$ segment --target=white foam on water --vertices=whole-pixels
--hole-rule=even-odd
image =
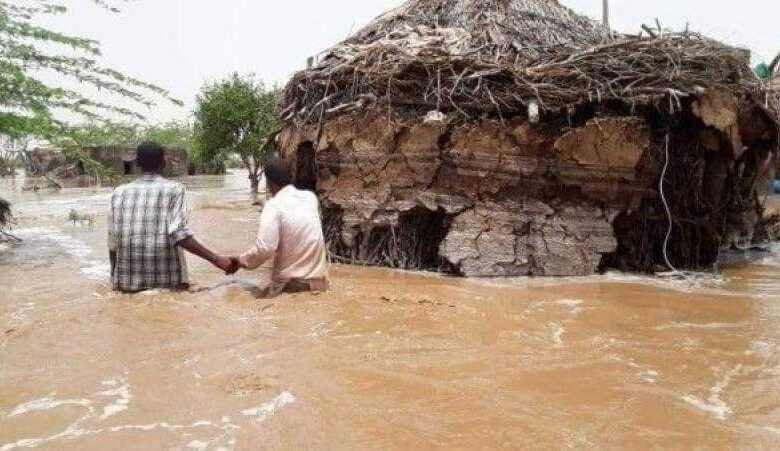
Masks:
[[[744,296],[742,292],[732,292],[727,289],[727,281],[721,274],[703,273],[692,273],[683,278],[665,277],[661,275],[648,276],[611,271],[604,274],[583,276],[534,278],[530,277],[506,278],[469,279],[463,283],[485,286],[500,287],[542,288],[576,284],[631,284],[642,285],[679,292],[689,293],[693,292],[705,294]]]
[[[187,425],[179,425],[166,422],[162,422],[138,425],[124,425],[116,426],[105,429],[96,429],[86,430],[79,427],[82,422],[91,417],[91,412],[72,423],[66,430],[51,436],[21,439],[15,442],[0,445],[0,451],[8,451],[18,448],[34,448],[61,439],[73,440],[82,437],[96,435],[109,432],[113,433],[129,431],[135,431],[150,432],[158,430],[163,430],[171,432],[182,431],[193,429],[209,427],[222,431],[222,434],[210,442],[206,443],[206,447],[212,443],[224,438],[232,431],[240,429],[240,427],[232,424],[218,425],[210,421],[204,420]]]
[[[92,405],[92,401],[88,399],[56,399],[51,396],[27,402],[16,407],[7,416],[12,417],[33,412],[46,411],[65,406],[70,407],[82,407],[87,408]]]
[[[732,414],[732,410],[720,399],[713,399],[712,397],[707,401],[701,399],[693,396],[684,396],[682,399],[689,404],[703,411],[711,414],[716,418],[720,420],[724,420]]]
[[[17,325],[26,323],[28,318],[27,314],[35,309],[36,304],[32,302],[25,302],[27,303],[20,304],[16,311],[11,313],[8,319],[8,325]]]
[[[207,449],[210,443],[197,440],[193,440],[185,446],[188,448],[193,449],[201,451]]]
[[[758,354],[765,357],[773,356],[775,354],[776,346],[772,343],[767,342],[763,341],[753,341],[751,345],[751,349],[745,352],[749,355],[754,354]]]
[[[564,326],[559,323],[550,323],[549,325],[552,330],[552,340],[555,346],[561,346],[565,340],[563,338],[566,332]]]
[[[768,255],[752,263],[757,265],[764,266],[780,266],[780,244],[774,242],[769,249]]]
[[[582,310],[581,305],[585,302],[580,299],[561,299],[556,301],[556,305],[557,304],[563,307],[569,308],[572,316],[577,316]]]
[[[90,399],[54,399],[54,394],[22,404],[14,408],[8,415],[12,417],[38,411],[45,411],[63,407],[81,407],[86,409],[85,413],[60,432],[48,436],[23,438],[11,443],[0,443],[0,451],[8,451],[18,448],[32,448],[60,440],[72,440],[87,436],[128,431],[150,432],[160,430],[171,432],[184,430],[183,437],[190,435],[187,431],[194,429],[210,428],[221,432],[214,439],[207,442],[191,441],[189,447],[193,449],[205,449],[220,442],[225,442],[232,447],[236,442],[233,432],[242,428],[230,422],[230,417],[222,416],[220,424],[205,419],[188,424],[172,424],[166,421],[147,424],[133,425],[120,425],[107,428],[86,429],[81,426],[88,421],[94,424],[127,409],[132,398],[130,386],[123,378],[101,381],[102,386],[111,388],[98,392],[92,396],[112,398],[109,403],[102,406],[102,414],[98,416],[100,404]],[[259,407],[255,415],[262,420],[275,413],[278,408],[295,401],[295,397],[286,392],[274,400]]]
[[[728,329],[739,328],[744,326],[744,324],[724,323],[695,323],[679,322],[677,323],[672,323],[656,327],[656,330],[681,329]]]
[[[91,434],[92,432],[81,429],[81,423],[92,417],[94,413],[91,400],[86,399],[70,400],[56,400],[49,397],[29,402],[18,407],[8,416],[14,416],[14,412],[21,414],[37,411],[42,411],[49,410],[63,406],[82,407],[87,409],[87,412],[72,423],[64,430],[56,434],[44,437],[24,438],[12,443],[0,444],[0,451],[8,451],[18,448],[33,448],[60,439],[72,439]]]
[[[656,383],[660,375],[658,371],[652,370],[648,370],[646,371],[645,371],[641,374],[642,380],[648,383]]]
[[[128,409],[132,396],[130,389],[130,385],[124,380],[118,381],[105,381],[103,385],[108,385],[116,387],[99,393],[96,395],[101,396],[115,398],[112,402],[104,406],[102,415],[100,417],[100,421],[110,417]]]
[[[141,431],[148,432],[156,430],[177,431],[181,430],[211,427],[219,429],[223,429],[223,426],[217,425],[210,421],[206,420],[202,420],[186,425],[177,425],[166,422],[162,422],[138,425],[127,425],[115,426],[108,429],[108,431],[114,432],[131,431]],[[238,426],[234,426],[234,428],[238,428]]]
[[[247,416],[255,417],[257,422],[262,422],[276,414],[277,411],[287,405],[295,403],[297,399],[293,394],[288,391],[284,391],[272,400],[262,404],[261,406],[244,410],[240,414]]]
[[[739,365],[725,374],[710,390],[710,397],[706,400],[690,395],[683,396],[682,400],[691,405],[699,409],[712,415],[719,420],[726,420],[733,412],[731,408],[721,399],[722,392],[730,384],[733,377],[741,370],[742,366]]]
[[[136,296],[143,296],[147,297],[150,296],[154,296],[167,293],[171,293],[174,291],[167,289],[149,289],[151,290],[147,290],[137,293]]]
[[[31,241],[36,240],[45,240],[53,242],[62,249],[69,255],[76,260],[79,265],[79,271],[92,280],[104,280],[110,276],[110,266],[107,262],[94,259],[91,247],[82,241],[53,228],[37,227],[16,230],[16,233],[20,238]]]

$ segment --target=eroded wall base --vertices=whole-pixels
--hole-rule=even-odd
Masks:
[[[648,117],[621,116],[592,119],[573,127],[549,124],[532,125],[522,120],[487,120],[476,124],[454,125],[438,122],[402,123],[383,112],[337,116],[318,127],[289,128],[280,135],[281,152],[292,168],[316,168],[316,178],[309,169],[298,174],[301,184],[318,191],[326,213],[326,231],[333,253],[342,261],[416,269],[444,269],[468,276],[561,276],[594,274],[608,261],[615,261],[624,236],[614,228],[618,216],[661,222],[657,189],[664,148]],[[702,123],[703,136],[695,138],[717,146],[712,155],[725,154],[708,165],[700,144],[681,150],[672,159],[703,158],[701,166],[725,181],[721,185],[691,188],[699,193],[706,189],[715,190],[714,198],[724,198],[725,183],[740,155],[731,150],[736,124],[731,121],[724,132]],[[710,210],[714,222],[720,203]],[[718,240],[718,233],[707,239]]]

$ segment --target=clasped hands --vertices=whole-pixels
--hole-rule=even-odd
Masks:
[[[216,267],[225,272],[226,275],[230,275],[235,274],[238,270],[247,268],[242,263],[239,258],[234,256],[232,257],[218,256],[213,263]]]

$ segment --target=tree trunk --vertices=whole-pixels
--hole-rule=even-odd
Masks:
[[[252,193],[258,193],[259,189],[259,185],[260,179],[259,175],[256,173],[250,173],[249,177],[251,186],[251,189]]]

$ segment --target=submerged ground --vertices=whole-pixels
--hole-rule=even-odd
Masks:
[[[487,282],[350,267],[334,267],[334,290],[323,295],[301,294],[270,300],[254,299],[252,285],[261,283],[263,272],[224,277],[203,263],[190,258],[198,292],[113,295],[108,286],[104,236],[108,190],[70,189],[54,194],[21,193],[19,179],[3,179],[0,194],[14,202],[20,218],[16,231],[25,241],[23,246],[0,252],[0,451],[29,447],[66,449],[167,448],[216,449],[318,449],[644,447],[677,448],[777,448],[780,444],[780,257],[769,253],[753,264],[725,270],[722,277],[675,281],[616,275],[583,279]],[[245,193],[242,174],[227,177],[190,179],[194,227],[202,241],[224,252],[240,252],[251,243],[257,216]],[[94,230],[66,222],[70,208],[98,215]]]

